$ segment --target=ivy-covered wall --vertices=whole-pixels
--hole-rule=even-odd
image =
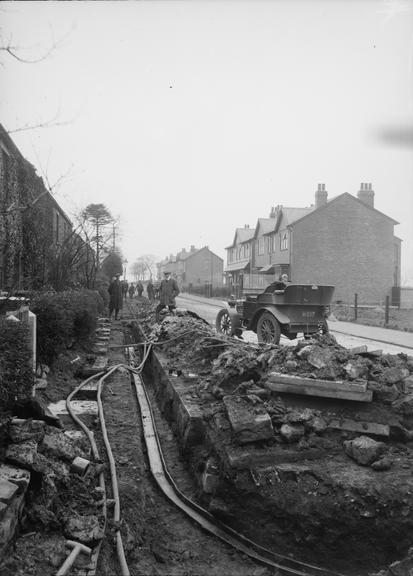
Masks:
[[[71,223],[47,190],[42,179],[36,173],[35,169],[20,153],[9,136],[0,124],[0,143],[1,147],[0,162],[0,290],[11,291],[26,289],[38,289],[48,284],[51,270],[54,261],[58,238],[55,233],[56,213],[59,213],[59,220],[66,223],[65,229],[70,233]]]

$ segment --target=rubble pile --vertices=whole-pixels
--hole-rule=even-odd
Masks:
[[[216,334],[210,325],[196,314],[185,310],[178,309],[174,315],[167,315],[159,324],[155,324],[149,336],[150,341],[155,342],[156,350],[162,350],[169,360],[170,368],[183,372],[187,371],[198,373],[205,370],[210,371],[211,362],[228,346],[236,347],[229,339]]]
[[[97,482],[96,477],[100,464],[89,463],[89,442],[83,438],[71,438],[65,432],[40,420],[15,418],[10,421],[7,434],[8,438],[4,466],[13,466],[28,472],[31,478],[28,493],[28,498],[23,526],[25,530],[41,529],[59,531],[67,538],[91,544],[103,537],[103,518],[101,510],[96,505],[97,501],[94,495]],[[81,459],[88,464],[86,475],[80,476],[75,464]],[[98,500],[102,500],[101,494]]]

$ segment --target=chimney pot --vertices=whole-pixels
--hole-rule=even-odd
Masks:
[[[362,202],[367,205],[371,207],[374,207],[374,191],[372,188],[372,183],[361,183],[360,188],[360,189],[357,194],[357,198]]]
[[[325,184],[318,184],[318,186],[317,190],[315,194],[315,207],[316,209],[326,204],[327,203],[328,193],[325,188]]]

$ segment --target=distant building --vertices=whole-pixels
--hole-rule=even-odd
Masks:
[[[284,272],[288,274],[292,282],[299,283],[331,284],[335,286],[334,300],[352,302],[357,292],[359,302],[372,303],[383,302],[386,296],[393,296],[400,285],[401,240],[394,235],[395,220],[374,208],[374,193],[371,184],[362,183],[356,197],[345,192],[329,200],[325,184],[319,184],[315,196],[315,205],[305,208],[293,208],[278,206],[271,209],[269,218],[258,218],[251,243],[249,260],[245,261],[242,236],[236,236],[233,245],[227,248],[227,264],[225,272],[231,282],[236,280],[244,292],[260,290]],[[234,271],[239,265],[243,271],[234,276]]]
[[[157,264],[158,274],[158,279],[161,279],[164,271],[169,271],[175,277],[182,288],[210,285],[214,287],[223,285],[223,259],[218,256],[210,250],[208,246],[197,249],[193,245],[188,252],[185,248],[175,255],[172,254]]]

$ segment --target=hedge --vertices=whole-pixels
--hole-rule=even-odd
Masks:
[[[21,323],[8,320],[4,317],[0,317],[0,411],[4,412],[10,409],[21,400],[31,395],[32,388],[34,384],[34,376],[31,361],[31,353],[29,348],[28,333],[27,326]]]
[[[75,342],[84,342],[91,336],[96,328],[97,317],[104,311],[104,301],[97,291],[82,289],[80,290],[70,290],[59,292],[43,292],[34,296],[30,308],[37,317],[37,353],[39,362],[51,365],[56,357],[63,352]]]

